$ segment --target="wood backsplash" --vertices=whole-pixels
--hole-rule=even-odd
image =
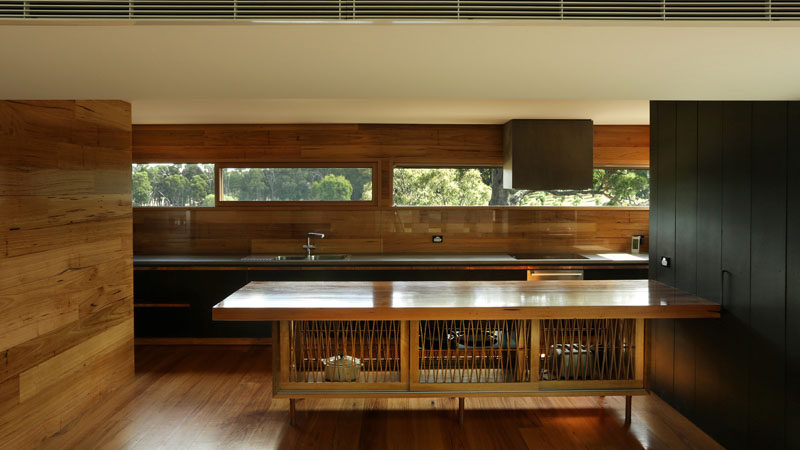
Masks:
[[[315,242],[320,252],[381,253],[435,253],[541,251],[578,251],[589,252],[624,251],[630,249],[630,237],[635,234],[648,235],[648,212],[646,208],[453,208],[398,208],[391,205],[391,169],[395,164],[502,165],[501,126],[482,125],[143,125],[133,127],[134,162],[343,162],[366,161],[379,163],[380,192],[378,206],[370,209],[359,208],[301,209],[228,207],[206,208],[134,208],[134,253],[146,254],[191,253],[300,253],[307,231],[326,232],[327,238]],[[595,126],[595,165],[599,167],[647,167],[649,160],[649,126]],[[445,235],[443,244],[433,244],[430,237],[435,234]]]

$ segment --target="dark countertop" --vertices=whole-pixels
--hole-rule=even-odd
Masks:
[[[555,265],[639,265],[648,263],[648,254],[644,253],[636,255],[625,253],[580,253],[585,258],[543,259],[516,259],[507,254],[354,254],[345,260],[323,261],[241,261],[246,255],[134,255],[134,266],[144,267],[173,266],[231,266],[254,267],[262,266],[285,267],[329,266],[343,267],[352,266],[510,266]]]

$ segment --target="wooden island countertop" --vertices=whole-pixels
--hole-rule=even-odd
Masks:
[[[440,319],[509,319],[626,318],[650,319],[665,318],[719,318],[721,305],[652,280],[561,280],[557,281],[501,281],[327,282],[251,282],[213,307],[213,320],[228,321],[333,320],[417,320]]]

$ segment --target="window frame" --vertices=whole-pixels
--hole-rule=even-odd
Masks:
[[[450,165],[442,164],[406,164],[396,161],[391,164],[391,169],[387,172],[391,178],[391,208],[407,210],[414,209],[459,209],[492,210],[502,209],[515,210],[585,210],[602,211],[606,210],[615,211],[650,211],[650,205],[644,206],[602,206],[542,205],[527,205],[523,206],[501,205],[475,205],[471,206],[451,205],[446,206],[424,205],[399,205],[395,204],[394,187],[394,172],[396,168],[419,169],[425,169],[474,168],[478,169],[497,168],[502,168],[502,165],[490,165],[454,164]],[[650,167],[635,165],[603,165],[601,166],[593,166],[594,169],[646,170],[650,171]]]
[[[380,194],[379,172],[380,168],[380,161],[344,162],[291,162],[281,161],[279,162],[255,162],[251,163],[233,162],[220,162],[214,163],[215,191],[215,207],[230,208],[253,208],[300,209],[307,207],[324,207],[328,209],[378,209]],[[347,201],[228,201],[222,199],[223,193],[222,171],[227,168],[368,168],[372,170],[371,176],[372,184],[372,200],[368,201],[353,200]]]

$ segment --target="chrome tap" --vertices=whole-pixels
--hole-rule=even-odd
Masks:
[[[307,235],[307,244],[302,246],[306,251],[306,258],[310,260],[312,255],[311,251],[317,247],[311,243],[311,237],[325,238],[325,234],[313,232],[309,232]]]

